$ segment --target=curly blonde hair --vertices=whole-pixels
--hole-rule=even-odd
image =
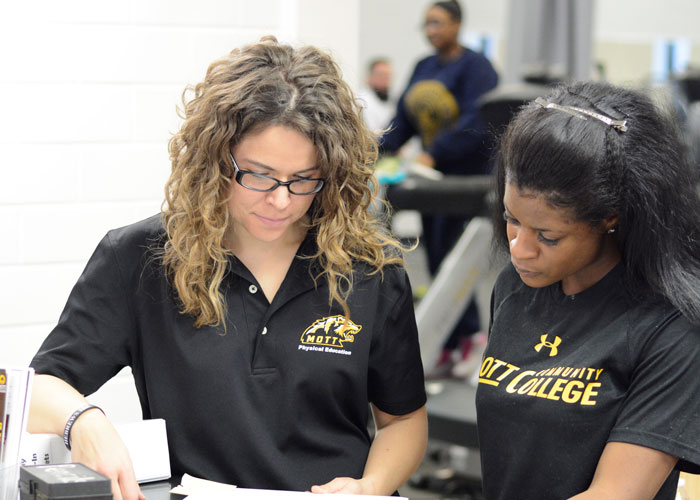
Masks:
[[[182,312],[194,316],[196,327],[225,324],[226,306],[220,285],[227,272],[230,251],[224,246],[224,237],[231,220],[227,206],[233,169],[229,152],[247,134],[275,125],[291,128],[309,138],[316,148],[318,164],[325,182],[324,189],[316,195],[309,212],[309,228],[316,236],[318,251],[309,257],[320,265],[315,280],[325,277],[329,285],[329,304],[337,300],[349,318],[347,299],[353,287],[353,268],[358,263],[369,264],[372,273],[381,273],[384,265],[403,263],[401,244],[386,232],[386,224],[374,211],[378,184],[373,173],[377,155],[377,145],[373,134],[363,123],[353,92],[343,80],[337,64],[325,53],[311,46],[296,48],[278,43],[274,37],[263,37],[260,42],[236,50],[209,65],[204,81],[183,91],[182,126],[169,142],[172,172],[166,185],[163,217],[167,238],[162,257],[166,272],[177,292]]]

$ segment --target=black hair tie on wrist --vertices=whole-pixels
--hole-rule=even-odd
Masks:
[[[97,406],[92,404],[88,404],[80,408],[73,413],[69,418],[64,429],[63,435],[63,439],[64,443],[68,450],[71,450],[71,443],[70,434],[73,426],[76,420],[84,413],[89,410],[94,409],[98,409],[104,414],[104,410]]]

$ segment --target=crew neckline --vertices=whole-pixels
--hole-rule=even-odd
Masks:
[[[584,290],[575,294],[568,295],[563,292],[561,281],[553,284],[548,287],[552,296],[559,302],[564,303],[570,303],[584,300],[588,297],[593,296],[598,297],[601,290],[609,289],[616,281],[621,287],[621,280],[623,269],[621,262],[619,262],[598,281]]]

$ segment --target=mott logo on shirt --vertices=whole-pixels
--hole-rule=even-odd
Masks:
[[[549,353],[549,357],[555,357],[558,353],[558,346],[562,343],[561,337],[555,336],[553,342],[548,341],[548,334],[543,334],[540,338],[540,343],[534,346],[535,351],[540,352],[544,346],[545,347],[550,349]]]
[[[302,333],[301,340],[302,344],[318,346],[337,347],[343,347],[345,343],[352,343],[356,334],[363,328],[340,314],[335,316],[327,317],[317,320]]]

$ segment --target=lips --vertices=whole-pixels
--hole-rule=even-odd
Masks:
[[[279,226],[284,224],[287,220],[287,218],[271,218],[256,214],[256,215],[261,222],[266,225],[271,226]]]
[[[520,267],[515,264],[513,264],[514,267],[517,273],[522,277],[532,277],[540,274],[539,272],[535,271],[528,270]]]

